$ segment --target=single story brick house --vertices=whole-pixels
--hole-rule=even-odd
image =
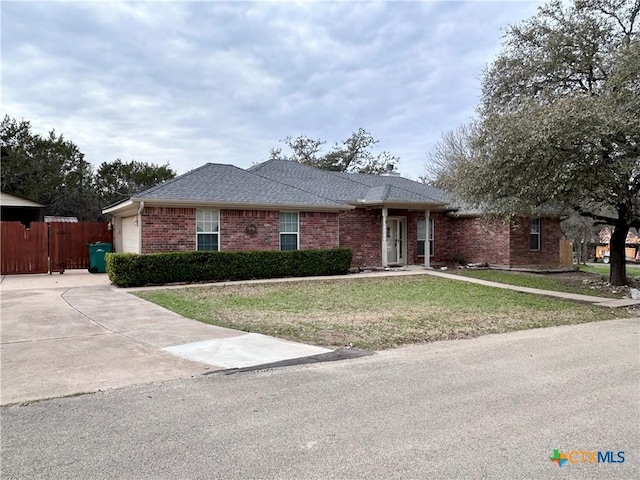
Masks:
[[[270,160],[245,170],[231,165],[208,163],[192,171],[104,209],[103,213],[112,215],[115,251],[141,253],[199,250],[241,251],[246,250],[279,250],[345,247],[354,250],[353,266],[363,268],[419,264],[427,266],[457,261],[484,262],[498,266],[538,266],[555,267],[559,265],[561,232],[558,217],[522,218],[512,223],[482,220],[480,213],[457,208],[447,193],[439,189],[404,178],[393,172],[380,175],[328,172],[290,161]]]

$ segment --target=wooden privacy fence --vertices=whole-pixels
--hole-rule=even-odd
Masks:
[[[573,241],[561,239],[560,242],[560,267],[573,267]]]
[[[48,273],[48,225],[44,223],[32,223],[30,229],[26,229],[21,222],[0,222],[0,264],[1,274]]]
[[[50,268],[50,272],[61,272],[67,269],[76,269],[89,268],[89,258],[87,244],[98,242],[102,242],[113,243],[112,231],[108,229],[108,224],[103,222],[81,222],[79,223],[50,223],[49,234],[49,246]]]
[[[87,244],[98,242],[113,243],[112,231],[108,229],[108,224],[103,222],[55,223],[32,222],[28,230],[19,222],[0,222],[0,262],[1,274],[18,274],[33,273],[62,272],[66,269],[74,269],[89,268],[89,260]]]

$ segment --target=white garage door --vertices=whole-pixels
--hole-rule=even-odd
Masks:
[[[121,226],[122,242],[122,252],[135,253],[139,253],[140,244],[139,227],[136,225],[137,215],[127,217],[123,217]]]

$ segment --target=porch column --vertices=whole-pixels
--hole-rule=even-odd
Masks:
[[[426,269],[431,269],[430,262],[430,240],[429,242],[430,234],[430,211],[428,208],[425,212],[425,238],[424,261],[424,265]]]
[[[382,266],[386,268],[388,264],[387,257],[387,219],[388,211],[386,207],[382,207],[382,212]]]

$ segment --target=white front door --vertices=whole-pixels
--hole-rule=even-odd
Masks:
[[[405,238],[405,228],[406,220],[403,218],[393,218],[389,217],[387,220],[387,264],[404,264]]]

